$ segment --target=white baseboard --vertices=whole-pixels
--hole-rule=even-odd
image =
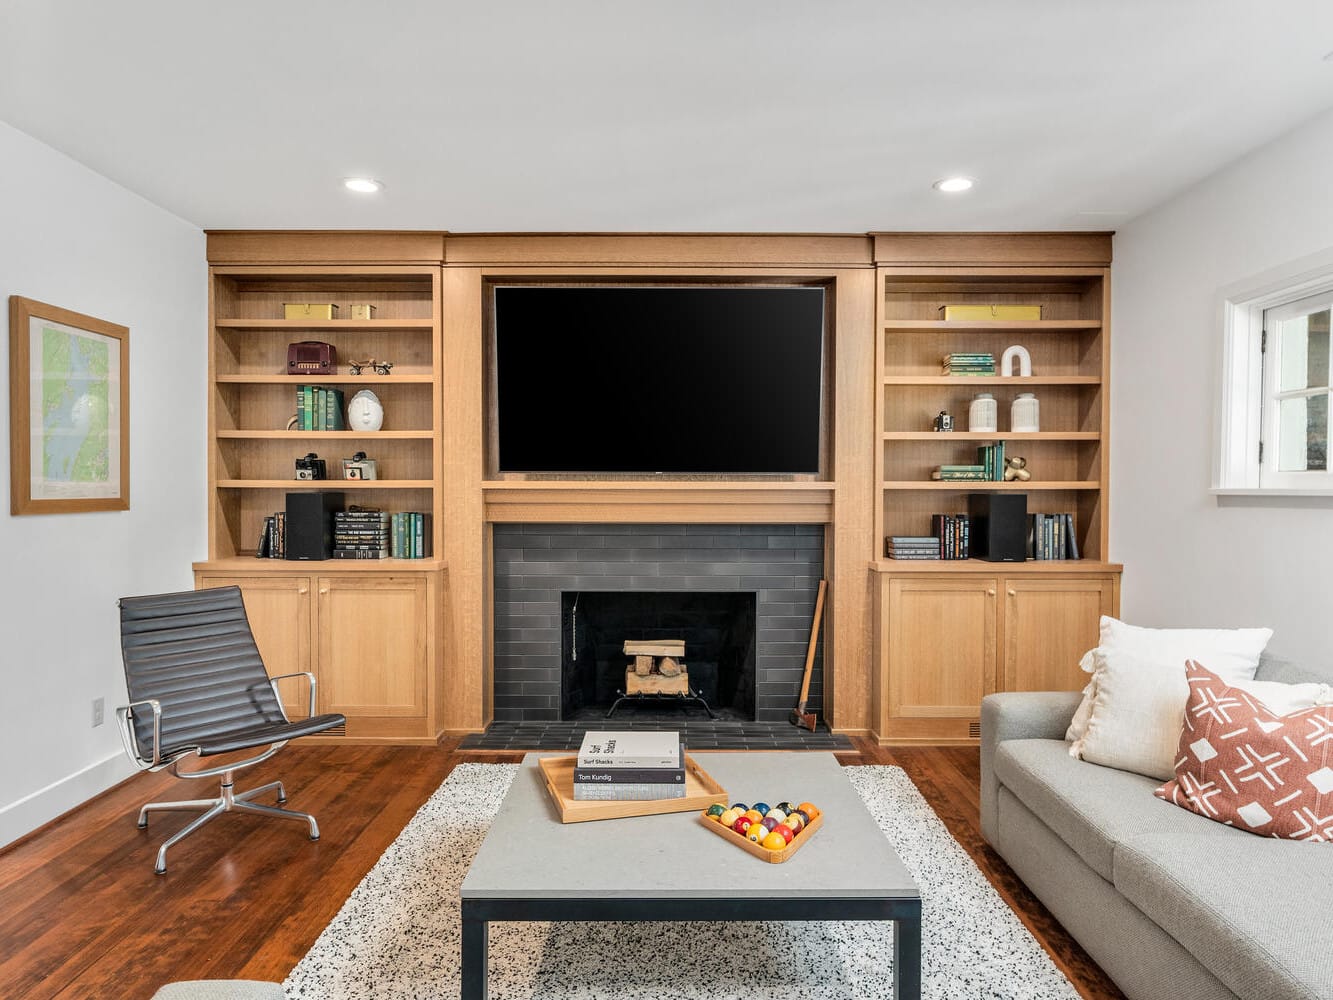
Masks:
[[[112,787],[135,773],[135,769],[123,753],[116,753],[0,809],[0,847],[4,847]]]

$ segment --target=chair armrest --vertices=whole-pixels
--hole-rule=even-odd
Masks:
[[[316,713],[316,696],[317,684],[316,679],[312,672],[304,671],[269,677],[269,682],[281,709],[281,696],[276,683],[280,680],[301,677],[307,678],[308,683],[308,716],[313,717]]]
[[[1022,739],[1047,739],[1062,740],[1082,699],[1081,692],[1006,692],[988,695],[983,699],[981,709],[981,788],[981,820],[983,836],[994,845],[997,834],[997,806],[999,782],[994,773],[994,756],[1001,742]]]
[[[161,762],[160,739],[161,706],[159,700],[147,699],[120,706],[116,711],[120,724],[120,734],[127,754],[140,769],[146,770],[155,767]],[[133,708],[145,705],[150,706],[153,713],[153,736],[152,759],[146,763],[139,751],[133,725]]]

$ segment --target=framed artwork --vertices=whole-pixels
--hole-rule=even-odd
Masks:
[[[23,297],[10,296],[10,375],[11,509],[12,515],[129,510],[129,399],[128,328]]]

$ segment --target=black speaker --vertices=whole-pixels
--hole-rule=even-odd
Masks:
[[[286,493],[286,559],[291,560],[325,560],[332,558],[333,544],[333,513],[345,509],[345,494],[339,490]]]
[[[970,539],[970,552],[973,557],[991,561],[1020,562],[1026,559],[1027,497],[1025,493],[969,493]]]

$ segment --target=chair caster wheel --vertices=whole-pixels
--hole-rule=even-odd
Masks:
[[[141,830],[147,829],[148,825],[146,819],[137,823],[137,828]]]
[[[319,835],[314,835],[309,838],[312,842],[319,841],[320,839]]]
[[[287,797],[284,795],[280,796],[276,799],[276,803],[280,805],[287,803]]]
[[[155,874],[161,876],[166,874],[166,868],[154,868]]]

